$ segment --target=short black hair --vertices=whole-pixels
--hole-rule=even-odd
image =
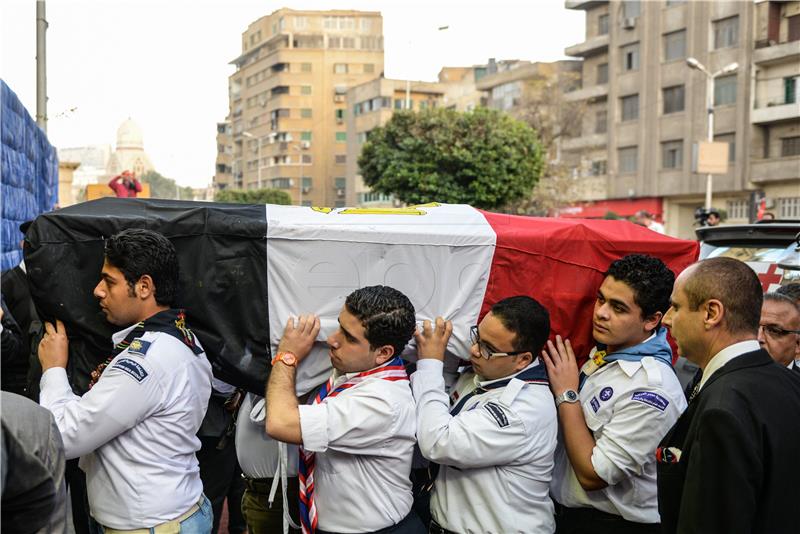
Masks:
[[[415,310],[410,300],[401,292],[389,286],[376,285],[362,288],[354,291],[346,298],[345,305],[346,309],[360,321],[365,330],[365,336],[372,350],[385,345],[391,345],[394,349],[394,355],[399,356],[414,333],[416,327],[415,318]]]
[[[550,320],[548,310],[536,300],[528,296],[521,295],[506,298],[498,302],[491,307],[491,313],[500,320],[504,327],[515,334],[512,344],[515,351],[531,351],[534,360],[538,356],[550,334]]]
[[[631,254],[612,262],[605,274],[612,277],[617,281],[622,282],[631,288],[634,294],[634,301],[642,309],[642,318],[648,318],[658,312],[665,313],[670,306],[670,298],[675,279],[674,273],[659,259],[648,255],[638,254]]]
[[[794,301],[798,305],[800,305],[800,283],[790,283],[790,284],[782,286],[776,289],[775,293],[786,296]]]
[[[729,257],[716,257],[703,260],[692,265],[690,273],[684,285],[684,290],[691,310],[697,310],[705,302],[711,299],[719,300],[724,305],[726,326],[729,333],[739,333],[756,334],[759,327],[763,298],[763,290],[757,275],[745,262]]]
[[[149,275],[153,280],[155,287],[155,299],[158,304],[164,306],[172,306],[176,299],[179,277],[179,265],[175,249],[171,242],[164,236],[154,231],[143,229],[128,229],[112,236],[105,241],[105,258],[107,262],[122,272],[129,286],[129,292],[133,295],[133,288],[136,282],[144,275]]]

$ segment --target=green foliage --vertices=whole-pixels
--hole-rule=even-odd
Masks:
[[[541,146],[534,131],[527,125],[503,113],[478,107],[475,111],[464,113],[443,109],[432,109],[417,113],[409,112],[396,112],[387,124],[371,131],[358,162],[364,182],[376,192],[390,194],[409,204],[421,204],[429,202],[462,203],[485,209],[496,209],[530,195],[542,172],[544,160]]]
[[[151,198],[173,199],[186,200],[192,200],[193,196],[193,191],[191,187],[179,187],[174,180],[163,176],[159,173],[155,171],[149,171],[141,176],[140,180],[144,183],[150,184],[150,194]]]
[[[291,205],[292,201],[291,197],[287,192],[276,189],[268,189],[246,190],[225,189],[216,193],[214,200],[218,202],[253,204],[272,204]]]
[[[624,218],[620,216],[620,215],[613,211],[607,211],[602,218],[606,220],[619,220]]]

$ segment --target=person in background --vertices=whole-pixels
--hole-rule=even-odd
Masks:
[[[125,169],[121,174],[116,176],[109,181],[109,186],[118,198],[135,198],[142,191],[142,187],[139,181],[131,171]]]
[[[764,295],[758,334],[758,341],[762,349],[766,350],[776,362],[788,368],[800,373],[800,345],[800,309],[789,297],[776,293],[768,293]]]
[[[665,234],[665,230],[663,225],[655,220],[652,214],[645,210],[641,210],[635,213],[635,219],[636,223],[646,227],[651,230],[660,234]]]

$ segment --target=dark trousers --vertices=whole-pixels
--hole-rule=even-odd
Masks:
[[[396,524],[386,528],[363,534],[423,534],[427,533],[427,530],[413,509],[406,517]],[[318,529],[317,529],[317,534],[336,534]]]
[[[247,525],[249,534],[270,534],[283,532],[283,504],[281,487],[277,491],[271,508],[268,501],[273,478],[264,478],[262,479],[244,479],[245,490],[241,505],[241,510]],[[295,521],[299,521],[299,486],[297,477],[287,477],[287,497],[290,515]],[[300,533],[300,530],[290,528],[289,533]]]
[[[223,448],[218,450],[219,437],[200,437],[201,443],[201,449],[197,452],[197,456],[200,468],[200,476],[203,483],[204,492],[211,503],[214,516],[212,533],[217,534],[225,500],[228,499],[228,533],[233,534],[241,534],[245,532],[247,526],[241,513],[241,503],[244,491],[244,485],[238,464],[234,440],[229,438]]]
[[[661,534],[660,524],[656,523],[652,524],[638,523],[626,520],[620,516],[604,512],[591,508],[570,508],[562,506],[556,503],[555,507],[556,513],[556,534]]]
[[[75,534],[90,534],[90,519],[87,490],[85,474],[78,466],[79,459],[66,460],[65,479],[71,502],[72,516]]]

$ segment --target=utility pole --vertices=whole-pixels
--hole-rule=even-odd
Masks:
[[[39,127],[47,134],[47,89],[46,66],[46,31],[48,27],[45,12],[45,0],[37,0],[36,5],[36,39],[37,97],[36,122]]]

